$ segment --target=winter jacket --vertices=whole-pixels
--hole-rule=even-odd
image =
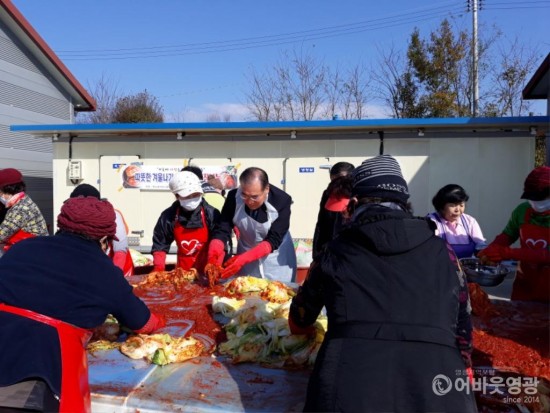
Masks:
[[[471,346],[471,325],[466,280],[451,258],[455,258],[449,246],[434,234],[434,226],[428,219],[411,217],[410,213],[370,204],[354,215],[353,219],[314,261],[307,278],[291,305],[290,321],[301,328],[313,324],[325,305],[328,319],[328,330],[318,356],[309,382],[305,411],[392,412],[422,412],[426,411],[475,412],[476,408],[472,392],[460,391],[453,385],[445,395],[436,395],[433,387],[438,375],[447,376],[453,384],[456,379],[464,380]]]

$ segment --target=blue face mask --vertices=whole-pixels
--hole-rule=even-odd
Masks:
[[[550,199],[547,199],[539,201],[534,201],[530,200],[528,201],[532,208],[537,212],[541,213],[550,210]]]

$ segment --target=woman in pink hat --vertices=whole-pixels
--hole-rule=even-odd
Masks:
[[[39,236],[48,235],[47,226],[44,218],[38,207],[25,192],[26,187],[22,175],[18,170],[12,168],[0,169],[0,201],[6,209],[6,213],[4,219],[0,224],[0,244],[2,244],[2,249],[0,255],[7,250],[14,244],[24,239]]]

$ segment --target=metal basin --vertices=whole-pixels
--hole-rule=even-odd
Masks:
[[[478,284],[481,286],[485,286],[489,287],[496,286],[502,283],[506,276],[513,273],[513,269],[507,266],[500,264],[495,266],[482,264],[480,260],[476,258],[464,258],[459,260],[463,270],[467,277],[468,282],[473,282]]]

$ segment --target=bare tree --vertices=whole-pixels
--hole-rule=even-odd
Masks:
[[[97,124],[112,123],[112,114],[117,101],[120,97],[121,94],[118,89],[118,82],[109,77],[104,72],[96,83],[92,85],[88,82],[88,90],[96,102],[96,110],[93,112],[78,113],[78,123],[88,123]]]
[[[416,118],[423,117],[425,112],[425,108],[420,100],[418,88],[414,80],[412,71],[404,55],[393,46],[388,49],[383,51],[379,50],[380,60],[376,70],[371,70],[373,81],[378,85],[374,88],[378,99],[382,100],[390,110],[390,116],[396,118]]]
[[[320,115],[322,105],[325,101],[325,81],[327,74],[327,68],[322,62],[307,54],[295,51],[291,54],[285,52],[279,62],[269,71],[262,75],[253,70],[249,77],[251,81],[250,90],[247,94],[248,105],[253,117],[260,121],[267,120],[312,120]]]
[[[293,120],[311,120],[315,118],[320,107],[324,99],[324,84],[327,70],[323,62],[317,60],[310,55],[295,52],[292,60],[297,76],[290,81],[290,89],[297,100],[297,109],[298,119],[293,118]]]
[[[530,102],[523,100],[522,93],[526,81],[535,66],[539,57],[537,52],[527,49],[517,38],[506,48],[500,48],[498,52],[497,65],[493,68],[492,79],[493,81],[492,94],[493,109],[496,116],[519,116],[527,114],[531,106]]]
[[[169,121],[172,122],[181,123],[185,122],[186,117],[189,111],[188,109],[184,107],[184,109],[180,111],[175,113],[171,113],[168,117]]]
[[[208,115],[207,114],[205,121],[208,122],[221,122],[221,116],[217,113],[213,113]]]
[[[346,80],[343,84],[342,95],[343,119],[361,119],[367,116],[365,108],[368,100],[368,95],[367,91],[369,86],[370,81],[366,77],[366,71],[363,65],[357,64],[348,71]]]
[[[268,75],[261,75],[253,69],[252,70],[248,77],[251,84],[251,88],[246,94],[247,102],[247,106],[254,118],[259,121],[263,121],[282,120],[280,110],[277,110],[275,99],[275,95],[276,89],[272,78]]]
[[[333,70],[328,69],[324,88],[325,88],[326,103],[324,109],[324,117],[331,119],[335,118],[339,113],[341,109],[342,89],[343,80],[342,80],[339,68],[337,67]]]

